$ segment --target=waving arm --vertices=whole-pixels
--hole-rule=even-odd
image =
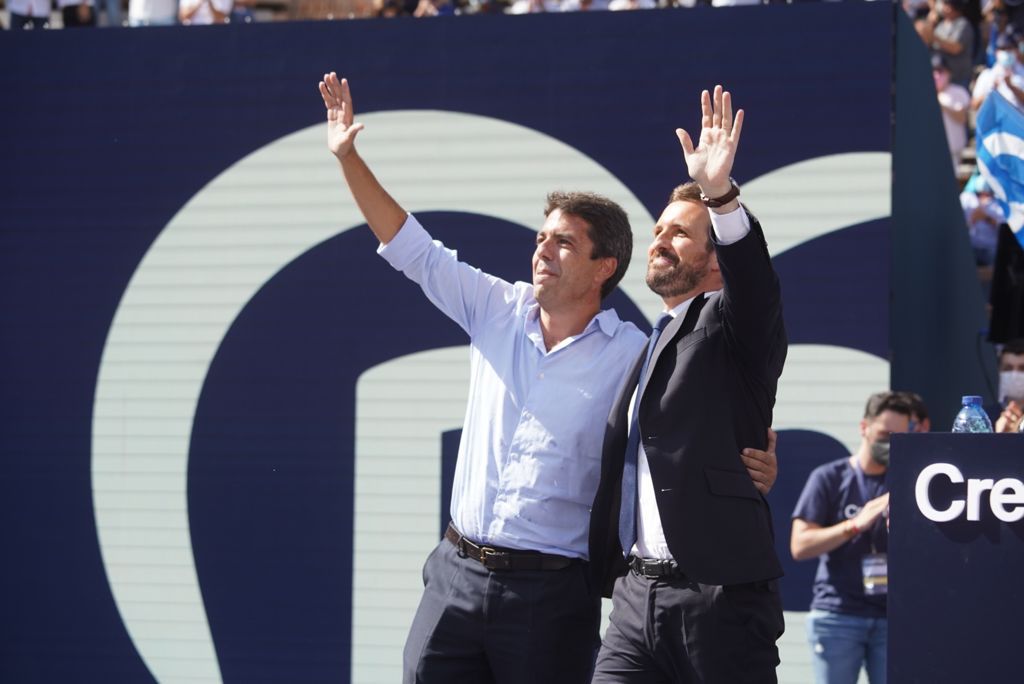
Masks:
[[[338,160],[344,177],[356,203],[374,234],[382,244],[388,244],[396,235],[406,220],[408,214],[385,190],[356,151],[354,146],[355,138],[363,128],[363,124],[354,121],[354,111],[351,94],[347,80],[338,78],[335,72],[331,72],[318,84],[327,112],[327,146]]]

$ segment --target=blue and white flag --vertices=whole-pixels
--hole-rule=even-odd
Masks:
[[[1002,207],[1008,223],[1020,243],[1024,247],[1024,156],[1024,115],[994,90],[986,99],[976,118],[977,161],[980,171],[990,184],[995,198]]]

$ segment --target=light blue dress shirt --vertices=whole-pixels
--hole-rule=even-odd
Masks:
[[[509,283],[458,261],[457,254],[431,238],[411,214],[395,237],[377,250],[389,263],[419,285],[432,302],[471,336],[470,391],[452,490],[451,517],[462,534],[479,543],[587,559],[590,510],[598,484],[605,428],[611,407],[648,338],[631,323],[621,321],[613,310],[604,310],[592,319],[583,332],[546,351],[531,283]]]

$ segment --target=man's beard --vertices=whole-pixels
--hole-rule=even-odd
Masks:
[[[665,256],[675,261],[671,267],[653,270],[649,264],[645,282],[653,292],[663,297],[675,297],[692,291],[703,279],[707,272],[708,259],[703,259],[699,264],[688,264],[680,262],[674,254],[663,253],[656,256]]]

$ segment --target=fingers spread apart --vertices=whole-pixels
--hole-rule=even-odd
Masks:
[[[717,128],[722,130],[734,141],[738,141],[743,123],[744,114],[743,110],[736,111],[734,116],[731,93],[724,90],[721,85],[716,85],[712,93],[706,90],[702,91],[701,98],[702,120],[702,128]]]

